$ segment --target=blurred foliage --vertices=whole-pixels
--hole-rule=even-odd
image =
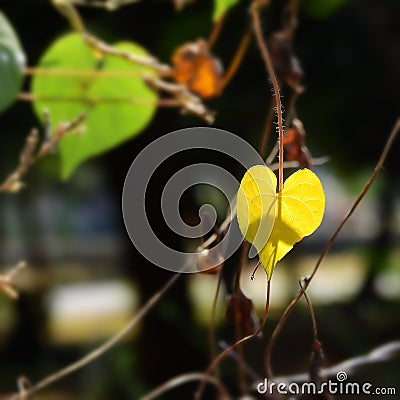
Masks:
[[[15,101],[23,82],[23,70],[25,66],[25,55],[18,38],[13,28],[4,14],[0,10],[0,85],[1,89],[0,94],[0,112],[2,112]]]
[[[330,17],[341,9],[345,7],[349,4],[349,0],[326,0],[322,1],[316,0],[304,0],[302,3],[307,14],[311,17],[317,19],[325,19]]]
[[[86,353],[94,345],[59,347],[47,341],[45,299],[48,288],[68,277],[68,281],[105,279],[123,275],[137,283],[142,301],[164,284],[170,275],[146,262],[133,248],[126,235],[120,216],[120,194],[125,175],[136,154],[155,138],[178,128],[204,124],[198,118],[179,114],[178,110],[158,108],[143,135],[126,135],[122,146],[113,143],[109,152],[85,163],[66,185],[55,181],[58,158],[44,160],[28,176],[28,186],[18,198],[2,198],[1,252],[3,264],[16,254],[29,258],[41,278],[14,304],[0,304],[0,324],[7,323],[8,327],[2,327],[0,355],[3,367],[0,382],[1,392],[12,390],[10,383],[24,371],[35,381]],[[298,100],[297,115],[303,122],[307,135],[307,145],[314,156],[330,155],[330,167],[351,187],[362,186],[361,178],[371,169],[398,114],[400,60],[398,56],[400,2],[396,0],[325,0],[303,0],[300,7],[299,24],[292,44],[304,70],[306,91]],[[175,375],[186,371],[203,369],[209,360],[206,328],[198,326],[188,299],[188,285],[183,280],[146,319],[135,341],[124,343],[109,354],[77,375],[60,382],[58,387],[77,398],[134,398]],[[368,243],[354,243],[350,237],[332,250],[359,253],[361,246],[367,273],[364,286],[351,301],[343,304],[332,303],[315,307],[328,364],[369,350],[380,343],[399,338],[399,299],[379,297],[375,285],[385,292],[385,282],[397,283],[399,257],[392,249],[398,247],[398,232],[393,229],[399,188],[398,177],[400,153],[398,144],[393,150],[374,190],[379,218],[376,236]],[[109,42],[132,40],[166,63],[179,46],[199,38],[207,38],[212,29],[216,2],[199,0],[190,2],[178,13],[170,1],[139,1],[112,14],[98,9],[81,8],[82,15],[89,31]],[[218,111],[215,125],[238,134],[257,147],[264,126],[266,111],[271,99],[268,80],[257,47],[252,43],[235,77],[219,98],[208,101],[209,107]],[[43,0],[3,1],[2,10],[18,34],[32,66],[38,64],[51,44],[69,30],[67,22]],[[311,327],[308,310],[300,306],[289,319],[272,357],[276,373],[290,373],[306,370],[309,358]],[[0,115],[1,136],[0,172],[3,177],[13,168],[28,131],[39,123],[29,104],[18,102]],[[239,1],[226,15],[222,32],[212,51],[227,68],[248,24],[248,1]],[[263,16],[263,27],[266,37],[280,29],[283,2],[275,1]],[[387,366],[374,368],[371,380],[392,386],[400,370],[397,362]],[[258,357],[264,350],[261,342],[249,344],[248,363],[257,371],[263,371]],[[119,245],[107,254],[108,248],[102,241],[92,240],[99,232],[111,234]],[[194,388],[189,386],[167,395],[166,399],[191,398]],[[218,336],[233,341],[232,329],[222,326],[217,329]],[[184,214],[193,215],[193,198],[189,197],[182,207]],[[228,374],[228,384],[237,387],[236,371],[232,367]],[[295,254],[288,262],[287,269],[295,281]],[[321,246],[317,243],[305,249],[315,258]],[[268,338],[279,313],[275,312],[265,333]],[[226,263],[227,271],[232,271],[238,257]],[[162,226],[154,204],[154,225]],[[176,240],[165,230],[164,237],[176,246]],[[375,279],[389,265],[389,275]],[[283,102],[289,98],[290,90],[283,89]],[[30,90],[27,78],[22,89]],[[162,186],[162,178],[155,181],[155,186]],[[66,261],[77,262],[74,269]],[[171,172],[177,166],[171,160]],[[232,289],[228,278],[226,290]],[[204,289],[208,299],[212,293]]]
[[[215,22],[222,18],[228,10],[238,2],[238,0],[214,0],[214,2],[213,21]]]

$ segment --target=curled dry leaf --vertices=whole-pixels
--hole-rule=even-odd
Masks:
[[[300,120],[294,118],[293,122],[293,126],[287,130],[283,140],[284,150],[285,157],[287,161],[297,161],[300,167],[310,168],[312,165],[312,158],[310,152],[306,146],[305,141],[306,133],[304,129],[303,125]]]
[[[221,62],[209,52],[208,45],[204,40],[201,39],[194,43],[187,43],[178,48],[174,53],[172,57],[172,61],[173,67],[172,76],[175,81],[180,84],[185,85],[188,89],[197,94],[203,99],[215,97],[220,94],[223,82],[223,70]]]
[[[229,296],[227,309],[226,316],[229,322],[233,324],[238,324],[241,334],[246,336],[254,334],[258,329],[260,327],[258,318],[255,313],[252,301],[244,295],[240,289],[233,294]]]
[[[292,47],[292,42],[286,31],[280,31],[272,34],[268,42],[271,57],[275,72],[277,76],[278,80],[286,82],[289,86],[295,90],[301,90],[300,83],[303,77],[303,71],[297,57],[293,54]]]

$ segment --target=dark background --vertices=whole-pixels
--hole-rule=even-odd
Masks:
[[[67,183],[58,181],[58,157],[51,157],[35,166],[26,179],[28,187],[17,196],[1,195],[0,260],[5,267],[25,258],[33,270],[18,302],[0,301],[4,310],[0,340],[0,393],[11,392],[17,375],[26,374],[34,382],[74,360],[96,346],[96,339],[74,344],[57,344],[45,328],[50,318],[46,307],[48,292],[55,285],[122,279],[133,283],[141,303],[163,285],[171,274],[151,265],[135,251],[125,232],[120,211],[120,196],[126,173],[136,154],[155,138],[182,127],[204,125],[203,121],[191,116],[184,116],[174,109],[159,109],[148,128],[138,137],[101,156],[86,162]],[[294,43],[295,51],[303,66],[307,91],[299,98],[297,111],[307,130],[309,147],[314,155],[330,155],[330,162],[324,168],[338,180],[351,199],[356,195],[375,163],[399,112],[400,59],[398,17],[400,10],[398,1],[343,1],[341,6],[329,11],[330,0],[325,9],[318,2],[304,0]],[[49,398],[81,398],[88,399],[137,398],[170,377],[187,371],[204,370],[208,362],[208,328],[198,324],[194,318],[187,281],[184,277],[144,321],[135,337],[121,344],[101,359],[49,389]],[[348,237],[338,241],[332,252],[356,253],[361,257],[367,272],[361,288],[347,301],[336,301],[315,306],[321,335],[329,364],[366,352],[382,343],[399,338],[400,289],[389,299],[376,291],[376,278],[389,269],[400,274],[399,233],[399,144],[398,140],[389,156],[374,193],[375,226],[363,228],[375,232],[366,238]],[[178,14],[169,1],[142,1],[112,13],[101,10],[80,9],[90,32],[109,42],[127,38],[141,44],[162,61],[168,62],[175,48],[186,42],[207,37],[212,29],[212,1],[196,1]],[[263,129],[266,110],[271,97],[263,63],[254,40],[236,76],[219,98],[208,102],[209,107],[218,111],[215,126],[234,132],[257,146]],[[45,0],[3,2],[2,9],[17,30],[28,58],[28,65],[34,66],[44,51],[55,38],[68,31],[67,23]],[[299,307],[289,320],[273,354],[274,369],[278,374],[302,372],[307,368],[311,341],[311,329],[307,308]],[[37,123],[30,104],[18,102],[1,115],[0,174],[5,177],[15,164],[27,133]],[[248,2],[244,0],[230,12],[224,29],[213,51],[227,66],[249,21]],[[395,386],[400,372],[399,361],[368,369],[362,377],[382,386]],[[283,2],[276,1],[262,17],[266,36],[279,28]],[[250,365],[263,376],[259,355],[264,343],[251,343],[246,348]],[[191,398],[195,385],[187,385],[164,397],[169,400]],[[233,391],[237,390],[234,363],[224,362],[226,383]],[[326,234],[322,235],[299,255],[316,255],[322,250]],[[194,199],[189,196],[181,207],[189,217],[196,212]],[[220,339],[230,342],[233,338],[229,328],[222,323],[218,331]],[[283,308],[283,303],[272,316],[266,331],[267,338]],[[109,247],[100,249],[96,237],[109,237]],[[197,154],[199,160],[214,160],[210,154]],[[172,161],[171,170],[178,169],[182,160]],[[52,251],[49,238],[62,245]],[[171,240],[165,227],[160,233],[166,241]],[[156,220],[161,217],[155,203],[153,213]],[[232,270],[238,261],[235,257],[228,265]],[[295,254],[289,262],[297,263]],[[24,90],[29,90],[28,78]]]

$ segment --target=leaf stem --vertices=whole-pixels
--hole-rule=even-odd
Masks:
[[[251,12],[253,24],[253,27],[257,42],[269,76],[273,87],[276,108],[277,122],[278,124],[277,129],[278,133],[279,153],[278,187],[278,192],[282,191],[283,187],[283,151],[284,153],[283,144],[283,124],[282,107],[280,95],[280,90],[266,42],[263,36],[262,31],[259,11],[260,7],[260,1],[255,0],[251,7]]]
[[[220,35],[221,32],[224,25],[225,20],[225,16],[222,16],[214,25],[212,29],[207,42],[209,50],[212,48]]]

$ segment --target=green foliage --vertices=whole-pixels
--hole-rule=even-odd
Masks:
[[[78,34],[68,34],[56,40],[44,54],[39,62],[38,68],[49,70],[48,74],[37,74],[32,81],[32,92],[37,99],[34,103],[35,113],[41,118],[44,109],[49,109],[53,125],[74,119],[82,112],[86,112],[85,129],[83,135],[69,135],[60,142],[61,164],[61,176],[66,179],[73,173],[77,166],[90,157],[101,154],[140,133],[150,121],[156,109],[157,94],[147,86],[143,79],[143,75],[151,75],[155,73],[149,68],[129,62],[119,57],[99,54],[90,48]],[[138,55],[147,56],[146,51],[134,43],[123,42],[115,45],[116,49],[123,50]],[[50,74],[58,70],[59,74],[55,75]],[[96,72],[105,74],[96,76]]]
[[[0,89],[0,113],[8,107],[14,102],[20,90],[23,80],[23,71],[25,67],[25,55],[18,38],[12,26],[4,14],[0,10]]]
[[[215,22],[222,18],[225,13],[233,6],[237,4],[239,0],[214,0],[214,2],[213,21]]]
[[[328,18],[336,12],[347,5],[348,5],[349,1],[347,0],[306,0],[302,3],[307,13],[312,17],[316,19],[323,19]]]

